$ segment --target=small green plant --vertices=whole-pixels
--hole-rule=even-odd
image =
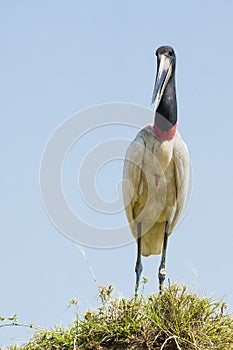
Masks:
[[[76,306],[77,307],[79,303],[79,300],[74,298],[70,300],[68,304],[68,308],[72,306]]]
[[[14,316],[8,317],[4,317],[0,316],[0,320],[1,322],[5,322],[12,321],[13,323],[17,323],[18,322],[18,318],[17,314],[12,315]],[[2,326],[4,326],[4,324],[0,324],[0,328]]]
[[[88,310],[82,318],[77,315],[72,325],[66,329],[61,327],[56,327],[51,330],[41,330],[36,332],[31,341],[20,348],[13,346],[10,350],[20,349],[25,350],[86,350],[90,349],[97,350],[104,349],[121,350],[182,350],[233,350],[233,318],[224,311],[226,304],[206,297],[200,297],[188,291],[185,286],[171,285],[163,290],[162,294],[146,297],[142,295],[128,300],[124,298],[116,298],[112,297],[113,285],[106,287],[99,287],[99,297],[102,305],[96,310]]]
[[[98,288],[99,292],[98,295],[101,300],[102,304],[104,305],[110,301],[111,299],[111,295],[113,291],[113,285],[111,284],[110,283],[108,287],[99,286]]]
[[[149,279],[147,277],[143,276],[142,283],[142,294],[143,294],[145,287],[145,286],[149,281]]]

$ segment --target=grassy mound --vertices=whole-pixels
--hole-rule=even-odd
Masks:
[[[134,299],[115,298],[111,297],[112,285],[105,289],[101,287],[99,295],[102,301],[101,307],[94,311],[87,311],[81,319],[78,315],[69,329],[57,328],[50,330],[37,331],[29,343],[20,348],[24,350],[52,350],[61,349],[65,350],[102,349],[122,350],[126,349],[133,350],[156,349],[173,350],[180,349],[184,350],[203,349],[229,350],[233,348],[233,320],[231,316],[224,313],[225,304],[221,301],[215,301],[206,297],[202,298],[188,291],[186,287],[171,285],[163,291],[162,295],[153,295],[146,298],[142,296]],[[20,349],[12,345],[11,350]]]

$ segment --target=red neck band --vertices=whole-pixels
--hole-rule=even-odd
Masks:
[[[177,122],[170,130],[166,131],[162,131],[158,126],[156,123],[154,123],[153,128],[155,135],[161,142],[166,141],[170,141],[174,136],[176,132],[177,124]]]

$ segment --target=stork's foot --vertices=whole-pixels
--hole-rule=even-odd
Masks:
[[[161,294],[163,289],[163,285],[166,277],[166,271],[165,267],[161,266],[159,270],[159,275],[158,273],[159,281],[159,293]]]
[[[135,297],[137,297],[138,293],[138,291],[140,283],[140,277],[143,269],[141,261],[141,256],[139,260],[137,260],[137,261],[135,269],[136,274],[136,278],[135,293]]]
[[[143,269],[141,259],[141,223],[140,221],[137,225],[138,236],[137,241],[138,248],[137,253],[137,259],[135,268],[136,276],[135,294],[135,298],[136,296],[137,298],[138,292],[140,281],[140,277]]]
[[[164,235],[164,239],[162,253],[161,262],[160,264],[158,278],[159,276],[159,290],[160,294],[162,293],[163,285],[164,282],[166,277],[166,268],[165,270],[166,262],[166,256],[167,246],[168,236],[169,228],[169,224],[170,223],[166,222]]]
[[[134,297],[137,298],[138,297],[139,283],[140,282],[136,282],[135,290]]]

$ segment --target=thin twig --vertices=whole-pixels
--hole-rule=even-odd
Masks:
[[[174,336],[171,336],[167,338],[160,349],[161,350],[163,350],[166,344],[169,340],[174,339],[179,350],[182,350],[179,345],[176,339],[178,337]]]
[[[33,329],[41,330],[45,329],[41,327],[33,324],[23,324],[15,322],[14,323],[4,324],[0,325],[0,328],[7,327],[15,327],[13,326],[20,327],[30,328]]]

